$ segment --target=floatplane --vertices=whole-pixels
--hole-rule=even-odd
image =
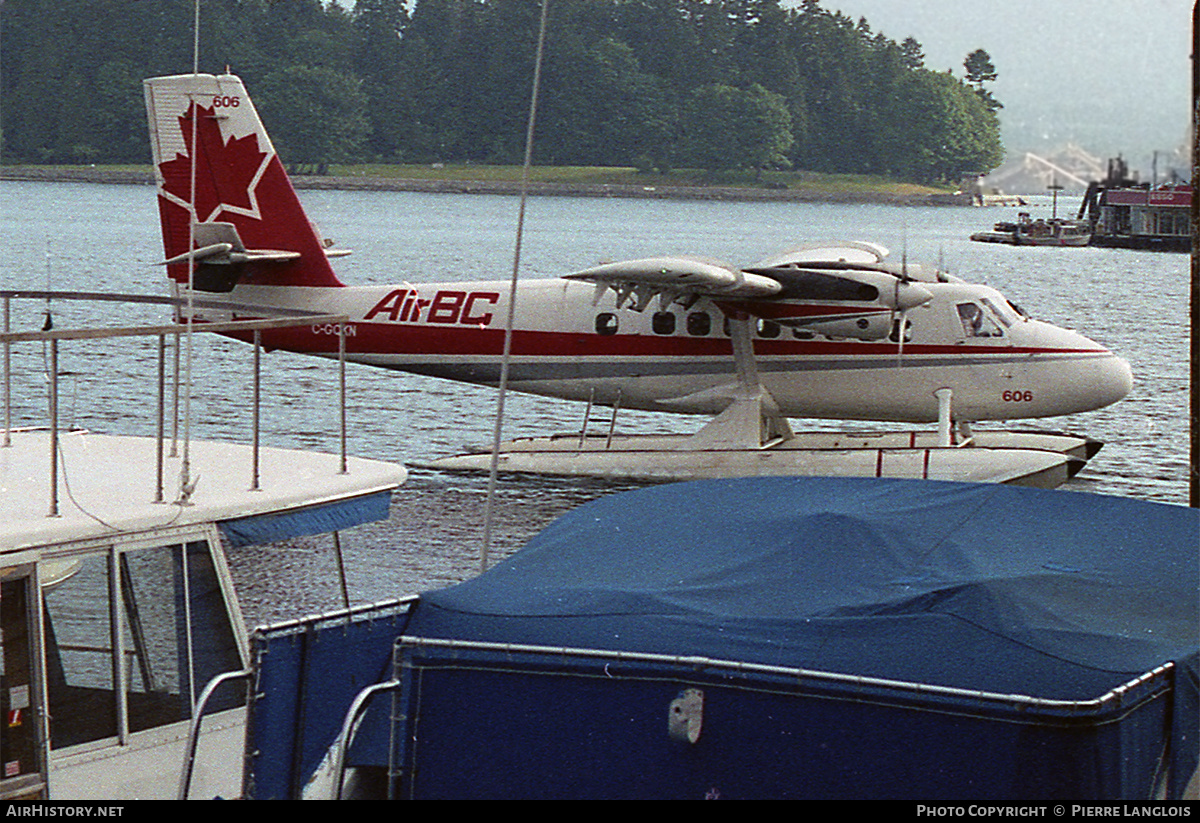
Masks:
[[[1083,335],[1032,318],[994,289],[932,269],[889,260],[887,250],[870,242],[804,246],[742,267],[683,255],[605,263],[552,279],[522,279],[515,290],[507,386],[516,391],[586,402],[588,411],[579,433],[512,441],[499,446],[499,468],[503,471],[651,480],[768,474],[864,475],[1014,482],[1050,486],[1066,481],[1100,445],[1086,438],[1046,433],[971,430],[975,422],[1050,417],[1093,410],[1121,400],[1133,385],[1129,364]],[[203,295],[205,309],[192,309],[197,320],[218,321],[254,316],[256,306],[346,315],[350,321],[262,332],[263,346],[326,357],[343,350],[348,361],[477,384],[499,385],[510,304],[509,282],[455,282],[352,286],[339,280],[330,261],[340,254],[310,223],[240,78],[226,74],[159,77],[144,82],[168,273],[178,294]],[[588,432],[592,408],[606,407],[711,415],[713,419],[694,434],[655,436]],[[793,432],[788,417],[938,424],[937,430],[857,434]],[[441,469],[485,470],[492,461],[492,450],[435,461]]]

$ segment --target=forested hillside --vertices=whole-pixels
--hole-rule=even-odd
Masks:
[[[535,155],[538,164],[635,166],[645,169],[799,168],[817,171],[887,174],[914,181],[947,180],[993,168],[1002,158],[995,101],[985,87],[991,67],[985,51],[974,52],[964,78],[925,69],[920,44],[910,39],[899,43],[811,0],[789,9],[776,0],[551,0]],[[512,163],[522,156],[540,0],[362,0],[341,4],[316,0],[202,0],[199,70],[235,72],[244,78],[285,161],[293,165],[364,161]],[[140,79],[192,70],[192,0],[4,0],[0,7],[0,117],[4,162],[63,163],[147,162],[148,152]]]

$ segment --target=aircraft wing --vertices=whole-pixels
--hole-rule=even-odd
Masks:
[[[599,288],[598,295],[610,287],[617,292],[619,306],[631,295],[637,298],[633,307],[640,309],[655,295],[681,296],[686,295],[727,298],[769,298],[779,293],[783,286],[774,278],[740,270],[719,262],[687,257],[664,256],[604,264],[563,276],[567,279],[596,283]]]
[[[719,299],[757,301],[792,300],[843,303],[872,303],[893,310],[910,308],[932,299],[929,291],[884,263],[887,249],[870,243],[848,243],[807,247],[777,255],[741,269],[714,261],[682,256],[655,257],[604,264],[567,275],[565,279],[597,283],[597,300],[609,287],[617,292],[618,308],[630,300],[633,309],[641,311],[656,295],[666,300],[706,297]]]
[[[789,266],[798,268],[869,269],[883,270],[889,251],[885,247],[873,243],[854,241],[831,244],[818,244],[808,245],[780,253],[752,264],[749,269],[782,267]]]

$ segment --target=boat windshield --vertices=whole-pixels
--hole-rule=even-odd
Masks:
[[[69,559],[71,568],[45,592],[45,629],[51,748],[58,749],[187,720],[199,689],[215,674],[241,668],[240,654],[206,540],[127,551],[110,550]],[[225,704],[212,707],[216,711],[241,702],[237,690],[231,690]]]

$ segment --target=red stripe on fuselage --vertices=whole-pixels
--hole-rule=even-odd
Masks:
[[[579,332],[516,330],[513,335],[512,355],[522,357],[534,356],[557,359],[588,357],[728,357],[733,361],[730,338],[627,334],[607,335]],[[346,324],[346,351],[353,354],[414,355],[437,355],[449,357],[497,357],[503,353],[504,330],[466,326],[442,327],[426,324],[378,323],[353,322]],[[755,339],[754,344],[756,355],[809,357],[860,355],[866,357],[899,354],[899,346],[891,342]],[[904,356],[933,355],[956,355],[1025,356],[1034,355],[1095,355],[1110,354],[1105,348],[1091,349],[1007,346],[921,344],[905,343]],[[263,346],[302,353],[333,354],[339,350],[336,323],[262,331]],[[248,342],[248,335],[232,335]]]

